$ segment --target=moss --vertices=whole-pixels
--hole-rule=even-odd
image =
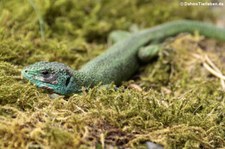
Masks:
[[[213,14],[204,7],[180,7],[178,0],[159,2],[155,0],[111,1],[103,0],[99,1],[87,0],[82,1],[50,0],[30,0],[35,6],[36,12],[28,1],[2,0],[0,4],[0,117],[0,148],[89,148],[93,147],[100,148],[114,146],[137,148],[136,147],[144,148],[144,141],[152,141],[163,145],[167,148],[220,148],[225,146],[224,113],[224,92],[221,88],[220,81],[209,73],[202,65],[201,61],[195,57],[206,53],[219,68],[224,71],[224,43],[219,43],[213,40],[203,39],[197,34],[193,35],[185,34],[180,35],[175,38],[166,40],[157,60],[142,67],[132,81],[127,81],[116,90],[113,84],[107,89],[98,86],[86,92],[68,97],[62,97],[52,100],[45,91],[38,89],[26,81],[20,78],[20,69],[29,64],[39,61],[57,61],[65,63],[77,69],[84,63],[98,55],[107,48],[106,41],[109,32],[116,29],[127,29],[135,23],[141,28],[149,27],[163,22],[182,18],[206,20],[213,20]],[[41,39],[40,28],[44,29],[45,39]],[[135,89],[134,85],[142,91]],[[45,22],[40,24],[40,19]]]

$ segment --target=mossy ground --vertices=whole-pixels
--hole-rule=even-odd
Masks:
[[[38,61],[57,61],[65,63],[74,68],[78,68],[83,64],[102,52],[107,48],[106,39],[110,31],[118,29],[127,29],[135,23],[141,28],[149,27],[166,21],[184,18],[206,20],[210,20],[214,17],[206,7],[180,7],[178,1],[165,1],[161,2],[144,0],[123,1],[115,0],[111,1],[103,0],[76,0],[72,1],[60,0],[56,1],[52,0],[27,1],[1,0],[0,5],[0,135],[0,148],[102,148],[110,145],[123,147],[144,148],[144,141],[150,141],[162,144],[166,148],[221,148],[225,146],[225,94],[221,87],[220,80],[209,73],[203,66],[200,57],[206,54],[223,72],[225,56],[223,52],[225,45],[214,40],[204,39],[198,35],[183,34],[171,39],[166,40],[164,47],[156,61],[142,67],[132,80],[126,82],[115,91],[113,86],[107,89],[96,87],[79,95],[75,94],[69,97],[60,97],[53,100],[42,90],[19,78],[21,69],[25,66]],[[40,27],[42,32],[40,35]]]

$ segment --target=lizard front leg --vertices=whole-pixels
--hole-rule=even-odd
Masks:
[[[125,31],[120,30],[116,30],[116,31],[111,32],[108,37],[108,45],[110,45],[110,46],[118,42],[122,41],[126,39],[132,35],[132,33]]]

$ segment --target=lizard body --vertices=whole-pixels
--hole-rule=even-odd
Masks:
[[[113,82],[117,85],[126,80],[130,78],[137,70],[140,66],[141,59],[138,57],[138,53],[139,49],[151,41],[160,40],[164,39],[182,32],[191,32],[198,31],[202,35],[222,41],[225,41],[225,29],[219,28],[213,25],[196,21],[181,20],[167,23],[148,29],[135,33],[131,35],[127,38],[123,40],[118,42],[111,47],[102,54],[98,56],[84,65],[80,70],[74,70],[67,66],[61,63],[53,62],[38,62],[29,66],[25,67],[22,71],[22,75],[33,83],[39,87],[47,88],[58,94],[66,94],[77,93],[81,91],[82,86],[87,88],[91,87],[100,83],[104,84],[108,84]],[[155,55],[158,53],[156,52],[149,53]]]

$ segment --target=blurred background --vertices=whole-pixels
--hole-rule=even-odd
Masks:
[[[109,33],[114,30],[128,30],[135,26],[140,29],[150,27],[164,22],[181,19],[187,19],[200,20],[208,22],[212,22],[220,26],[224,26],[224,6],[191,6],[181,5],[184,3],[193,2],[189,0],[185,1],[177,0],[126,0],[122,1],[116,0],[111,1],[107,0],[85,0],[81,1],[77,0],[23,0],[19,1],[11,0],[0,0],[0,34],[2,38],[12,37],[24,41],[29,41],[33,43],[33,47],[37,46],[36,49],[42,50],[50,46],[40,48],[40,45],[46,44],[46,41],[51,42],[60,42],[66,44],[68,50],[73,49],[72,51],[85,51],[85,45],[87,49],[89,45],[98,46],[98,50],[105,48],[105,44]],[[34,60],[24,54],[26,59],[29,63],[37,61],[36,56]],[[80,59],[76,58],[77,59],[72,59],[74,64],[78,63],[76,67],[82,63]],[[212,2],[209,0],[202,0],[199,2]],[[50,58],[46,58],[46,60],[55,60]],[[215,3],[220,3],[217,1],[211,1]],[[67,60],[69,64],[72,62]]]

